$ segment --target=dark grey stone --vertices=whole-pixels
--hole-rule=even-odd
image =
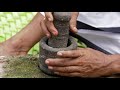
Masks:
[[[58,36],[52,36],[52,37],[48,39],[48,45],[53,47],[56,48],[63,48],[67,47],[69,34],[69,23],[71,15],[71,13],[69,12],[55,12],[53,13],[54,21],[53,22],[58,32]]]
[[[45,73],[51,75],[56,75],[51,71],[49,70],[47,65],[45,64],[45,60],[49,58],[54,58],[58,57],[57,54],[58,51],[63,51],[64,49],[64,51],[68,50],[72,50],[77,48],[77,43],[72,36],[69,36],[69,23],[71,15],[71,13],[69,12],[55,12],[53,13],[54,21],[55,22],[53,22],[58,31],[59,35],[58,33],[58,36],[53,36],[50,38],[45,37],[41,39],[40,44],[40,50],[39,61],[40,59],[39,63],[40,69]]]
[[[73,50],[77,48],[77,44],[73,37],[71,36],[70,36],[68,41],[69,41],[68,45],[69,43],[69,46],[65,48],[54,48],[50,46],[47,45],[47,42],[48,38],[46,37],[42,38],[42,40],[40,42],[40,54],[39,61],[40,59],[39,63],[40,69],[44,72],[48,74],[54,75],[53,74],[53,72],[49,70],[47,65],[45,64],[45,60],[49,58],[54,58],[58,57],[57,54],[58,51],[63,51],[63,50],[65,51],[69,50]]]

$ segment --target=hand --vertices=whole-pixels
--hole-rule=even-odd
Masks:
[[[92,48],[80,48],[76,50],[66,51],[61,51],[57,53],[60,58],[52,59],[48,59],[46,60],[46,64],[47,64],[49,69],[55,72],[55,74],[61,75],[61,76],[78,77],[98,77],[112,74],[113,72],[111,67],[111,63],[112,61],[109,57],[109,55],[107,55],[99,51],[91,49]]]
[[[43,31],[47,37],[50,37],[52,33],[55,37],[56,36],[58,35],[58,32],[53,23],[53,17],[51,12],[45,12],[45,19],[40,22],[41,27]],[[77,18],[79,13],[77,12],[72,12],[71,16],[70,25],[70,30],[75,33],[76,32],[77,32],[76,24]]]

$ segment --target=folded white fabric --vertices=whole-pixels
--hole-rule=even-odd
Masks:
[[[44,16],[45,16],[45,13],[43,12],[39,12]]]
[[[115,27],[120,27],[120,12],[79,12],[79,15],[77,20],[85,23],[98,28],[102,28]]]

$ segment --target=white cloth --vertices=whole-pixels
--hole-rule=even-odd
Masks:
[[[45,13],[43,12],[39,12],[44,16],[45,16]]]
[[[99,27],[97,28],[101,27],[99,28],[103,27],[107,27],[105,28],[110,27],[108,28],[113,27],[120,27],[120,12],[79,12],[79,15],[77,20],[85,23],[94,27]]]
[[[120,34],[118,33],[106,32],[98,31],[88,30],[84,30],[80,29],[82,30],[78,30],[78,34],[81,36],[95,45],[108,52],[112,54],[120,54]]]
[[[80,36],[84,37],[86,39],[106,51],[112,54],[120,54],[120,33],[116,33],[108,32],[101,31],[85,30],[79,30],[79,32],[78,32]],[[78,16],[77,20],[85,23],[94,27],[101,28],[107,28],[120,27],[120,12],[79,12],[79,16]]]

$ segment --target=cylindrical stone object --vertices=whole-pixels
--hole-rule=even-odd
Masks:
[[[46,37],[42,38],[40,42],[40,50],[39,65],[40,69],[45,73],[51,75],[55,75],[52,71],[47,68],[49,67],[45,64],[45,60],[49,58],[54,58],[58,57],[57,54],[58,51],[64,51],[77,49],[77,43],[71,35],[68,40],[68,46],[65,48],[54,48],[48,45],[47,44],[48,38]]]
[[[53,12],[52,15],[53,13],[54,22],[53,20],[54,25],[58,32],[58,35],[56,36],[52,35],[52,37],[48,39],[48,45],[55,48],[63,48],[67,47],[68,43],[69,33],[69,24],[70,26],[69,22],[71,18],[71,12]]]
[[[69,12],[55,12],[51,13],[53,14],[54,21],[53,22],[55,26],[58,31],[58,35],[56,36],[51,35],[53,36],[50,38],[45,37],[41,39],[40,43],[40,47],[39,64],[40,69],[45,73],[51,75],[55,75],[52,71],[47,68],[49,67],[45,64],[45,60],[49,58],[60,58],[57,56],[57,52],[60,51],[64,51],[77,49],[77,43],[72,36],[69,36],[69,22],[71,18],[71,13]]]

